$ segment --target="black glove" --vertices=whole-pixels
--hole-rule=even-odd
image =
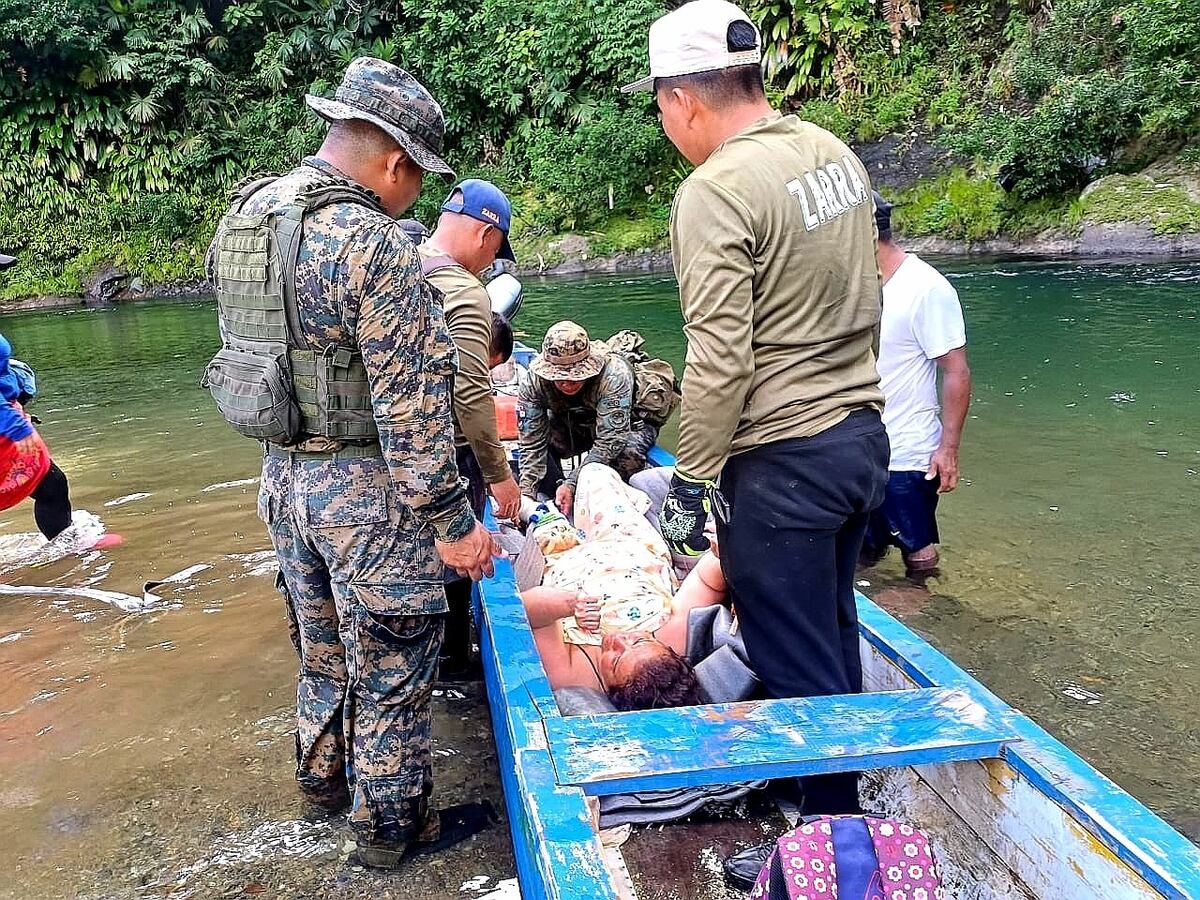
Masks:
[[[659,515],[660,530],[670,549],[676,554],[695,557],[701,555],[709,549],[710,541],[703,533],[705,523],[711,508],[709,496],[715,484],[710,481],[694,479],[677,470],[673,475]]]

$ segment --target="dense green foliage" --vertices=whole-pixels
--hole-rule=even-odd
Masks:
[[[0,288],[2,295],[78,291],[81,279],[103,261],[123,264],[154,282],[198,278],[203,248],[230,187],[248,173],[286,170],[320,141],[321,125],[303,106],[304,92],[331,93],[347,61],[363,53],[394,61],[413,71],[444,104],[451,158],[461,172],[498,180],[516,198],[519,238],[527,244],[569,229],[591,232],[598,248],[620,249],[663,239],[670,193],[686,171],[661,134],[648,96],[622,97],[614,88],[644,72],[647,27],[673,0],[0,0],[0,250],[20,252],[23,262]],[[971,167],[927,187],[912,221],[927,230],[972,236],[1051,218],[1045,197],[1060,198],[1095,174],[1127,170],[1200,134],[1200,0],[837,0],[748,0],[746,7],[763,28],[773,98],[851,139],[868,140],[924,123],[965,155]],[[431,181],[415,212],[429,220],[445,186]],[[1006,195],[989,182],[999,171],[1012,192]]]
[[[365,53],[393,61],[412,70],[444,104],[451,157],[462,172],[492,176],[517,194],[523,226],[546,233],[602,219],[609,206],[643,204],[657,171],[671,171],[661,134],[645,97],[622,99],[614,87],[642,73],[645,30],[664,7],[656,0],[487,0],[481,3],[416,0],[77,0],[69,6],[52,0],[0,0],[0,153],[7,162],[0,176],[0,247],[23,251],[23,264],[4,289],[10,296],[34,289],[72,291],[95,261],[114,257],[154,279],[199,277],[202,246],[231,186],[248,173],[287,170],[320,141],[321,125],[302,105],[305,91],[330,93],[349,59]],[[430,218],[445,186],[432,181],[416,212]]]
[[[1022,29],[1010,53],[1011,63],[989,84],[990,101],[984,115],[959,143],[962,148],[1004,165],[1019,195],[1030,197],[1057,193],[1080,186],[1096,171],[1138,165],[1200,134],[1200,83],[1196,78],[1200,49],[1200,0],[1056,0],[1053,17],[1041,26]]]

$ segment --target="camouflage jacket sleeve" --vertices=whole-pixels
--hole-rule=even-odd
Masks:
[[[474,518],[455,463],[451,409],[451,393],[456,354],[440,308],[425,285],[414,246],[393,223],[363,234],[358,252],[346,260],[352,295],[357,297],[358,315],[356,337],[371,384],[373,411],[391,478],[408,505],[433,528],[439,540],[457,541],[474,527]]]
[[[574,485],[583,466],[589,463],[599,463],[611,467],[627,443],[630,436],[634,380],[632,369],[617,357],[612,357],[601,374],[596,396],[596,431],[593,446],[582,462],[567,478],[567,483]]]
[[[443,268],[432,274],[429,281],[444,294],[443,305],[446,322],[458,352],[458,368],[454,383],[454,412],[458,425],[477,458],[486,482],[492,484],[507,480],[511,475],[505,451],[499,439],[488,361],[490,353],[492,315],[489,296],[480,281],[460,266]]]
[[[537,485],[547,474],[549,446],[549,423],[546,402],[539,385],[540,379],[530,373],[529,377],[522,382],[518,398],[518,414],[520,449],[520,485],[522,493],[532,498],[536,495]]]

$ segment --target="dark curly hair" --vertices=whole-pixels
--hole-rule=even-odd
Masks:
[[[664,645],[665,653],[643,665],[632,678],[623,684],[607,687],[608,697],[618,711],[626,711],[699,705],[707,702],[692,665],[672,649]]]

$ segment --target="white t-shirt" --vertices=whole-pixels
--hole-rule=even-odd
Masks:
[[[883,287],[883,305],[878,366],[885,403],[883,418],[891,445],[890,471],[924,471],[940,442],[942,429],[939,414],[936,359],[966,344],[964,320],[957,293],[944,276],[911,252]]]

